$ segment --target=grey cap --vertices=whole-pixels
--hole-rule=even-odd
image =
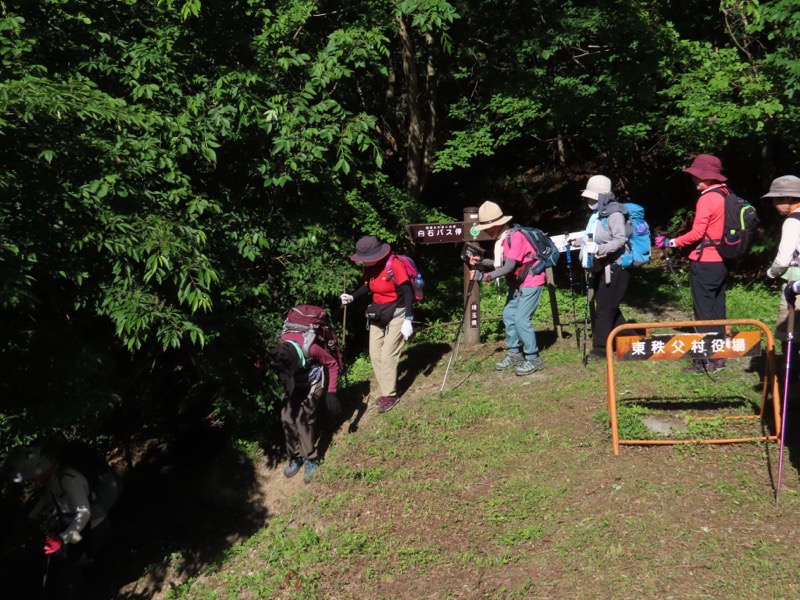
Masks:
[[[800,178],[792,175],[784,175],[773,180],[768,193],[762,196],[762,198],[791,197],[800,198]]]

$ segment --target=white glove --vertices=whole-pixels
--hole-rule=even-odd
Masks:
[[[598,249],[598,248],[596,243],[592,241],[593,242],[587,242],[585,246],[585,250],[587,254],[596,254]]]
[[[343,306],[349,304],[353,302],[353,296],[349,294],[345,293],[343,293],[340,297],[341,303]]]
[[[403,340],[408,340],[413,334],[413,327],[412,322],[409,318],[405,318],[401,326],[401,333],[405,339]]]

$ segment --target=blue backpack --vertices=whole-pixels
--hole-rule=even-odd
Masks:
[[[622,254],[619,260],[619,264],[625,268],[642,266],[650,261],[651,241],[650,229],[648,224],[645,219],[644,208],[640,205],[633,203],[623,203],[628,212],[627,216],[631,226],[631,230],[627,246],[629,251]],[[602,218],[603,228],[608,229],[607,218]]]

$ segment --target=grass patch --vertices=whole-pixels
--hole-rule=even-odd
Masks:
[[[356,433],[336,435],[314,484],[300,487],[290,510],[224,557],[219,565],[173,589],[174,598],[547,598],[565,594],[577,598],[704,597],[746,598],[755,593],[769,597],[792,597],[793,574],[800,566],[796,551],[800,440],[789,439],[780,508],[773,503],[776,444],[653,446],[625,446],[615,458],[609,438],[605,364],[583,366],[575,338],[559,339],[549,331],[549,300],[545,294],[535,317],[547,369],[528,378],[494,370],[493,364],[503,352],[502,326],[483,322],[484,346],[465,349],[451,369],[447,392],[438,394],[448,355],[431,372],[415,374],[411,387],[395,410],[380,416],[368,410]],[[758,420],[730,420],[722,417],[754,415],[760,406],[760,380],[743,359],[730,361],[730,368],[711,378],[681,372],[687,362],[616,363],[618,413],[621,439],[651,439],[658,436],[642,423],[645,417],[668,417],[687,426],[686,438],[696,440],[761,434]],[[661,264],[637,271],[635,293],[623,309],[629,320],[652,321],[681,314],[678,305],[662,306],[664,294],[675,300],[676,288]],[[733,288],[729,294],[729,316],[773,320],[777,299],[759,288]],[[498,318],[505,300],[500,290],[482,288],[483,316]],[[559,290],[558,305],[572,308],[569,291]],[[367,362],[359,366],[370,377]]]

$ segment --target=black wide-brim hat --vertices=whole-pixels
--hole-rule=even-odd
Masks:
[[[391,249],[388,243],[381,242],[376,236],[364,236],[356,243],[356,252],[349,258],[354,262],[375,262],[380,260],[388,255]]]

